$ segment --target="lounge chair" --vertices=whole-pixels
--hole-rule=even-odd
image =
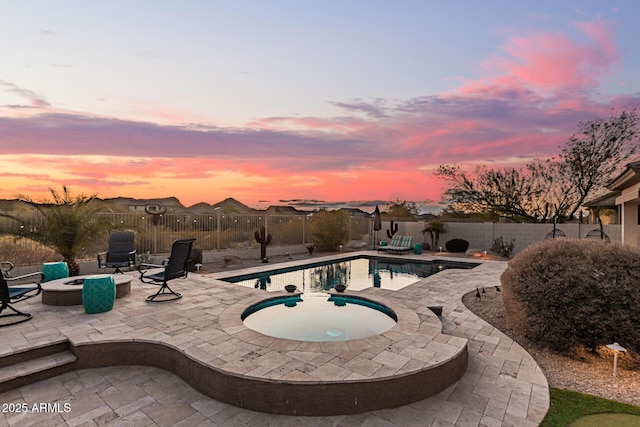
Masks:
[[[168,286],[167,282],[174,279],[187,277],[188,273],[187,265],[192,246],[195,239],[183,239],[173,242],[170,256],[168,260],[161,265],[147,264],[141,264],[138,269],[141,273],[140,280],[144,283],[156,284],[161,286],[159,290],[153,295],[147,297],[146,301],[151,302],[163,302],[177,300],[183,296],[179,293],[175,292]],[[163,270],[154,272],[147,274],[145,268],[163,268]]]
[[[22,301],[40,294],[42,289],[40,285],[44,277],[43,273],[39,272],[20,276],[8,278],[0,273],[0,327],[21,323],[32,319],[32,314],[23,312],[13,307],[13,304]],[[18,318],[5,323],[5,318]],[[19,285],[9,286],[11,282],[19,282]]]
[[[398,253],[413,250],[412,243],[412,236],[398,236],[398,240],[396,242],[392,239],[391,243],[384,248],[388,252]]]
[[[392,237],[390,243],[384,246],[379,246],[378,250],[381,251],[388,251],[390,247],[400,245],[401,241],[401,240],[403,236],[397,234]]]
[[[114,268],[114,274],[119,273],[123,274],[121,268],[127,267],[132,268],[135,264],[135,258],[136,250],[134,246],[135,234],[132,232],[111,232],[109,238],[109,246],[108,251],[99,253],[97,256],[99,268]]]

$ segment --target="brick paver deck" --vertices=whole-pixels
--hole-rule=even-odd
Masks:
[[[362,348],[349,349],[349,354],[336,353],[336,344],[324,346],[313,343],[299,343],[291,347],[281,345],[283,341],[252,334],[234,336],[238,325],[228,323],[231,315],[248,301],[262,297],[260,291],[220,282],[214,279],[224,274],[191,274],[186,280],[173,282],[172,287],[185,295],[181,300],[162,304],[146,304],[143,299],[158,288],[133,281],[130,295],[117,300],[113,311],[94,315],[85,314],[82,306],[54,307],[42,305],[39,300],[20,303],[20,308],[34,314],[32,321],[2,329],[0,337],[0,358],[27,348],[67,339],[76,345],[98,342],[163,342],[204,363],[241,374],[274,379],[326,380],[352,378],[374,378],[419,369],[467,342],[469,353],[469,369],[459,381],[435,396],[404,406],[359,414],[316,417],[275,415],[238,408],[209,398],[196,391],[175,375],[165,370],[144,366],[119,366],[79,370],[0,394],[0,404],[27,404],[28,412],[3,411],[0,415],[0,425],[180,425],[224,425],[247,426],[277,425],[502,426],[534,426],[539,424],[549,407],[548,385],[542,372],[530,355],[508,337],[467,310],[461,302],[461,295],[477,288],[497,286],[506,262],[486,261],[472,270],[445,270],[398,291],[369,288],[360,294],[401,307],[412,323],[418,318],[430,328],[433,315],[427,306],[443,305],[442,332],[422,346],[417,342],[381,342],[375,337]],[[34,411],[33,404],[58,402],[43,413]],[[406,258],[430,259],[428,255],[410,255]],[[488,292],[486,298],[500,298],[495,292]]]

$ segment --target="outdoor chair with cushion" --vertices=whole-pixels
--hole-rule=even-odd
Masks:
[[[99,253],[97,256],[99,268],[115,268],[114,273],[123,273],[121,268],[127,267],[132,268],[135,264],[135,258],[136,250],[134,246],[135,235],[134,232],[111,232],[109,238],[109,246],[108,251]]]
[[[384,246],[383,246],[378,247],[379,251],[388,251],[390,247],[396,246],[400,245],[402,237],[404,237],[400,235],[397,234],[393,235],[389,243]]]
[[[43,273],[39,272],[20,276],[8,278],[0,273],[0,327],[21,323],[32,319],[32,314],[23,312],[13,307],[13,304],[38,295],[42,290],[40,284],[44,277]],[[16,281],[16,285],[8,286]],[[6,319],[15,317],[17,319]]]
[[[399,242],[392,245],[391,244],[386,247],[386,252],[397,252],[395,253],[409,251],[413,249],[412,242],[412,236],[400,236]]]
[[[141,264],[138,269],[141,272],[140,279],[143,283],[149,283],[162,286],[154,295],[147,297],[146,301],[151,302],[161,302],[177,300],[183,296],[179,293],[175,292],[167,285],[170,280],[187,277],[188,273],[187,265],[191,251],[192,246],[195,239],[183,239],[173,242],[170,257],[162,265],[146,264]],[[160,271],[157,270],[149,272],[142,269],[149,269],[152,268],[164,268]]]

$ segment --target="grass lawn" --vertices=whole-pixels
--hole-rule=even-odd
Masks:
[[[569,426],[573,422],[584,416],[596,414],[618,413],[631,414],[640,416],[640,406],[631,405],[594,396],[566,390],[550,388],[550,408],[546,416],[540,426],[545,427],[558,427]],[[602,419],[595,418],[590,420],[588,419],[583,420],[581,426],[623,425],[627,424],[612,424]],[[612,418],[610,421],[615,422]]]

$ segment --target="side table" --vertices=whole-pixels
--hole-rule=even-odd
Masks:
[[[86,313],[91,314],[109,311],[113,308],[116,296],[116,287],[112,275],[96,275],[85,277],[82,289],[82,301]]]
[[[44,278],[43,282],[51,281],[57,279],[69,277],[69,271],[66,262],[49,262],[43,264],[42,269],[42,273],[44,274]]]

